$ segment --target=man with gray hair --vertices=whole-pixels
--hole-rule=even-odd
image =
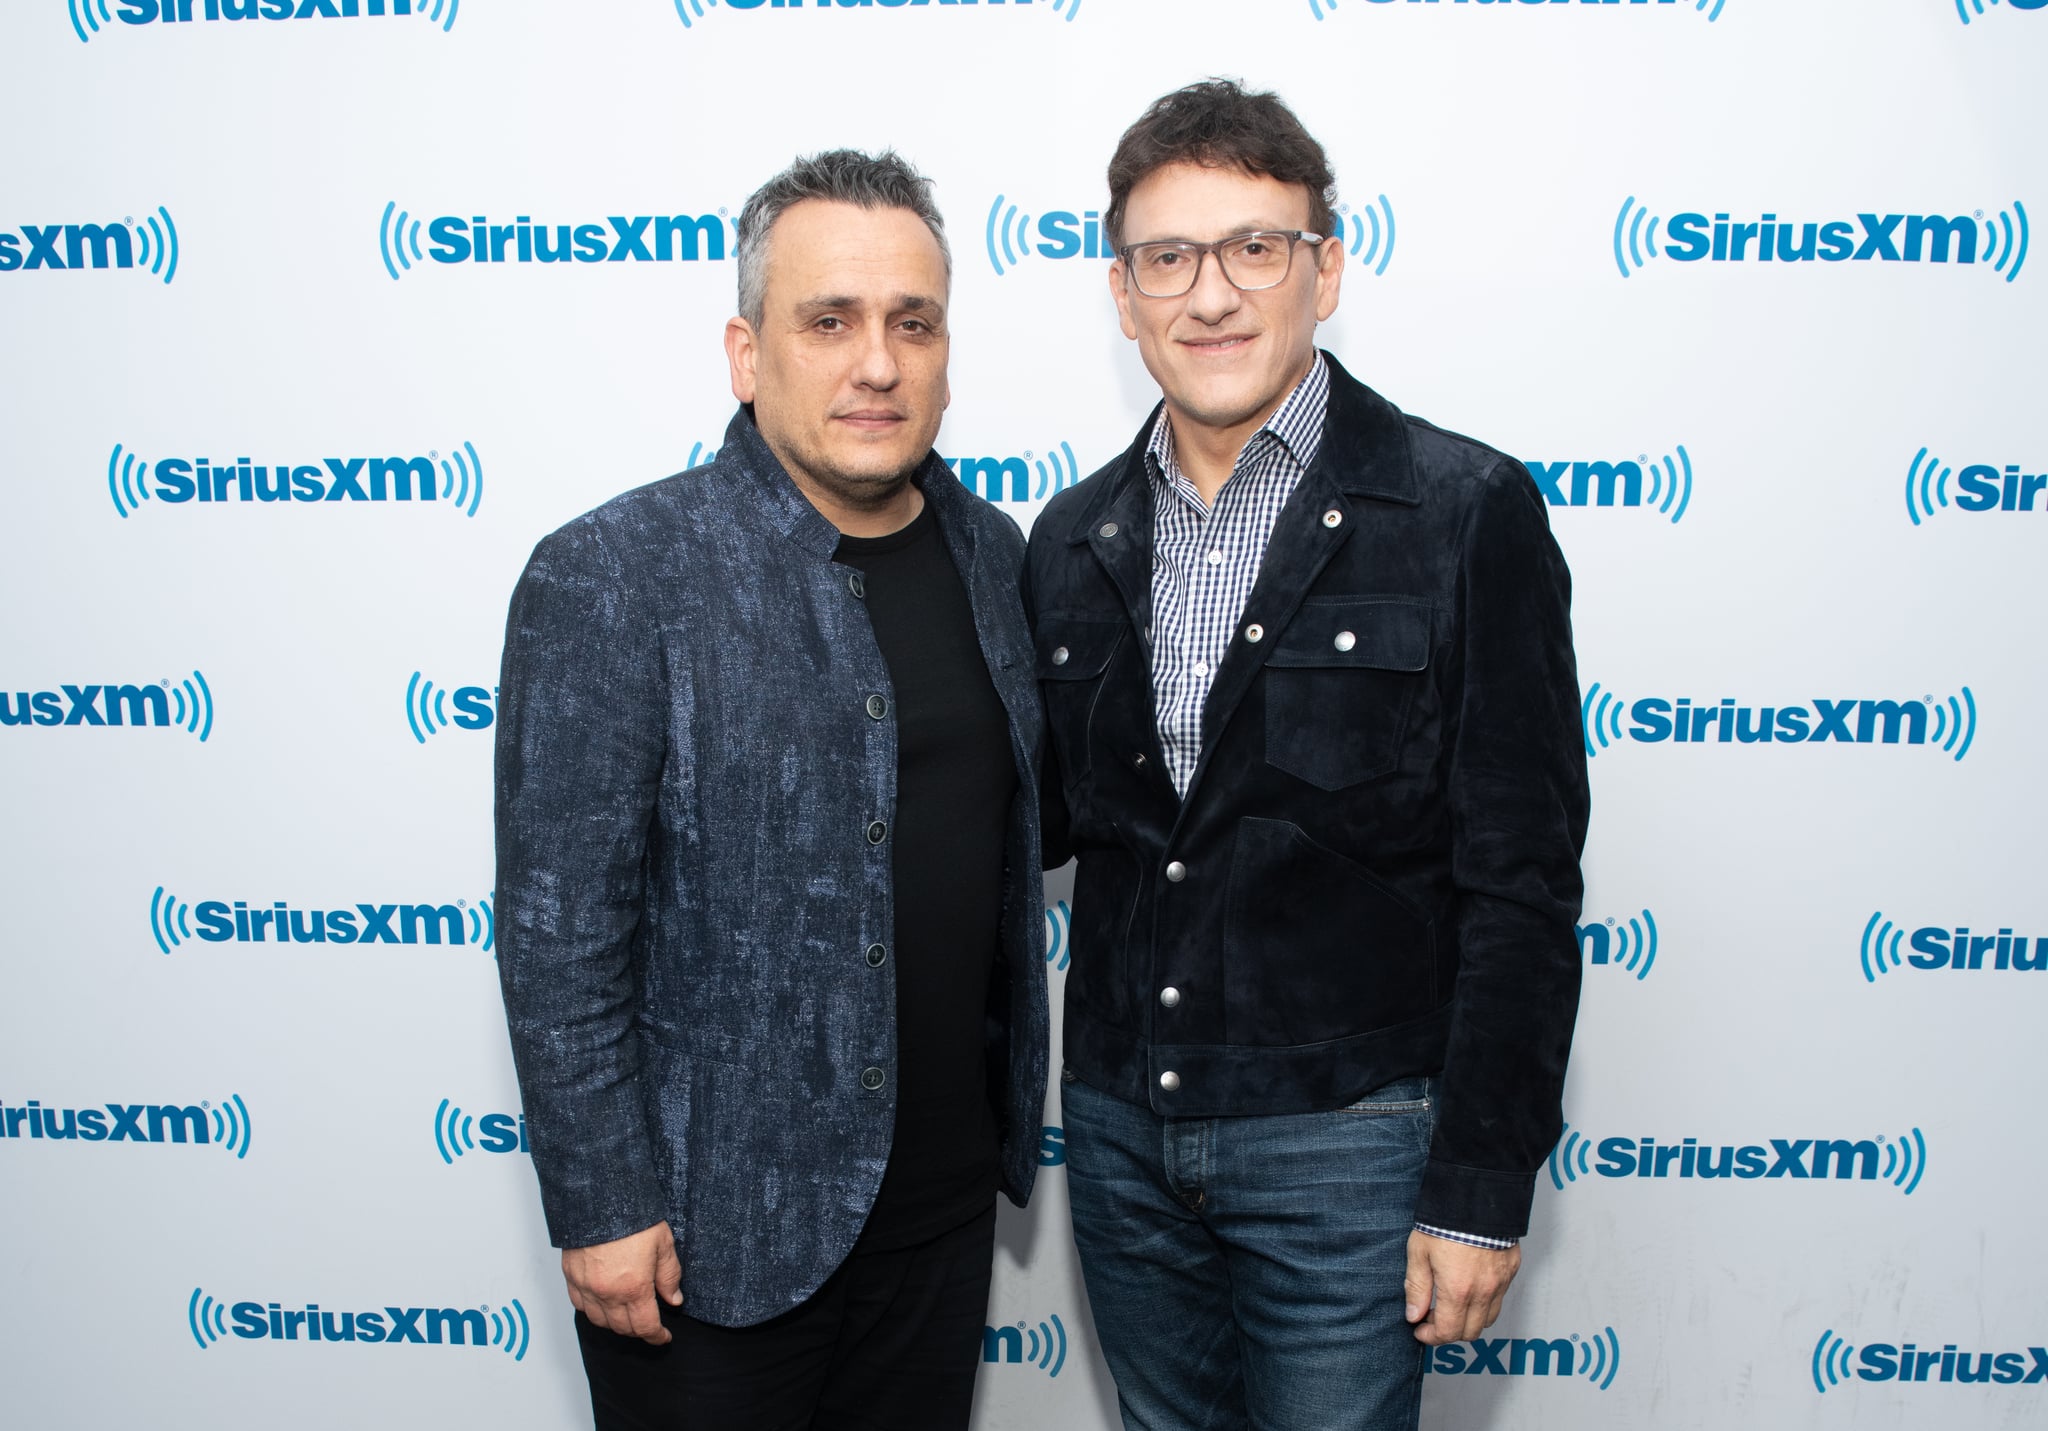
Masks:
[[[543,1206],[563,1266],[599,1428],[965,1428],[990,1282],[996,1189],[1022,1205],[1033,1182],[1046,1074],[1046,1016],[1036,768],[1041,718],[1017,587],[1025,545],[1015,523],[964,488],[931,449],[947,401],[949,255],[927,183],[896,156],[838,151],[799,161],[752,196],[739,221],[740,310],[723,335],[738,411],[712,464],[624,494],[541,541],[513,594],[501,677],[495,784],[501,981]]]

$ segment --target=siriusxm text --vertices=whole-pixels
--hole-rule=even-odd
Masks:
[[[1872,261],[1949,263],[1974,264],[1978,258],[1979,224],[1974,217],[1859,213],[1854,220],[1807,222],[1781,220],[1776,213],[1763,213],[1757,222],[1733,222],[1725,211],[1711,217],[1694,211],[1673,214],[1666,229],[1665,256],[1680,262],[1810,262]]]
[[[1676,1143],[1614,1136],[1597,1142],[1592,1170],[1607,1178],[1766,1179],[1878,1179],[1883,1154],[1876,1139],[1772,1138],[1765,1144],[1711,1145],[1690,1137]]]
[[[432,460],[426,456],[324,458],[317,464],[255,465],[246,456],[224,463],[204,459],[165,458],[153,464],[154,496],[167,503],[228,503],[436,501],[437,476]]]
[[[2018,464],[2007,464],[2002,471],[1988,464],[1974,464],[1958,471],[1956,475],[1959,491],[1955,503],[1960,510],[1973,513],[1995,511],[2007,512],[2036,510],[2035,500],[2048,486],[2048,473],[2024,475]]]
[[[195,8],[194,0],[116,0],[118,19],[132,25],[193,22],[196,18],[210,21],[271,20],[405,16],[415,13],[413,0],[200,0]]]
[[[2028,936],[2014,934],[2012,928],[2000,928],[1995,935],[1973,934],[1968,927],[1958,927],[1952,932],[1942,927],[1923,927],[1911,933],[1906,963],[1920,970],[1993,970],[2048,971],[2048,937],[2035,937],[2030,941]]]
[[[1426,1359],[1424,1372],[1443,1375],[1568,1376],[1575,1372],[1580,1345],[1569,1338],[1539,1339],[1503,1338],[1482,1338],[1436,1347]]]
[[[727,256],[726,221],[714,213],[695,216],[611,216],[603,223],[539,224],[522,214],[511,223],[492,223],[485,217],[442,216],[429,222],[426,256],[442,264],[478,263],[651,262],[722,260]]]
[[[0,1137],[99,1142],[206,1144],[210,1141],[210,1122],[206,1110],[198,1105],[108,1103],[79,1109],[48,1107],[33,1099],[20,1106],[0,1105]]]
[[[2036,1384],[2048,1382],[2048,1347],[2030,1346],[2023,1351],[1977,1352],[1961,1349],[1952,1342],[1937,1350],[1923,1349],[1909,1342],[1900,1344],[1873,1343],[1864,1345],[1858,1354],[1855,1375],[1866,1382],[1936,1382],[1945,1383]]]
[[[62,684],[59,691],[13,692],[0,691],[0,726],[34,725],[39,726],[167,726],[173,724],[168,690],[159,683],[111,683],[88,685]]]
[[[462,945],[467,942],[464,911],[458,904],[369,904],[324,911],[291,909],[281,900],[268,907],[251,907],[244,901],[206,900],[192,906],[199,939],[209,942],[375,944],[443,944]]]
[[[1796,743],[1897,744],[1923,745],[1928,741],[1929,706],[1920,700],[1814,699],[1810,703],[1760,707],[1738,706],[1733,699],[1694,703],[1684,696],[1673,700],[1652,697],[1635,700],[1627,710],[1634,724],[1627,726],[1626,735],[1642,743]]]
[[[243,1301],[229,1307],[232,1334],[242,1339],[344,1343],[489,1346],[484,1310],[478,1309],[433,1308],[385,1306],[381,1311],[329,1312],[310,1302],[303,1310],[287,1309],[277,1302]]]
[[[136,239],[127,224],[113,223],[22,225],[19,232],[0,231],[0,273],[16,271],[133,268],[136,262]]]

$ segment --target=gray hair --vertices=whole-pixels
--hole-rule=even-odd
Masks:
[[[931,183],[891,149],[874,156],[856,150],[838,149],[798,159],[749,197],[738,220],[737,253],[739,314],[757,329],[763,321],[768,240],[773,226],[785,211],[806,199],[849,203],[868,210],[900,207],[922,219],[938,243],[950,281],[952,263],[941,216],[931,196]]]

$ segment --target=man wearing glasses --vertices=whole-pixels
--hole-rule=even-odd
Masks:
[[[1336,310],[1344,262],[1325,153],[1277,97],[1212,80],[1163,97],[1123,136],[1109,169],[1112,297],[1165,400],[1126,454],[1051,502],[1032,531],[1025,577],[1050,738],[1045,770],[1047,860],[1078,859],[1062,1085],[1075,1233],[1099,1336],[1130,1428],[1397,1428],[1417,1425],[1425,1346],[1470,1339],[1494,1321],[1518,1264],[1538,1167],[1560,1132],[1560,1099],[1579,989],[1580,864],[1588,802],[1569,621],[1569,579],[1534,482],[1512,458],[1403,414],[1314,347],[1315,325]]]

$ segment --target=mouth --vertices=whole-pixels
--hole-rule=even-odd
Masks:
[[[870,433],[890,432],[908,420],[906,414],[890,410],[869,408],[836,415],[834,420],[857,432]]]
[[[1255,336],[1251,334],[1231,335],[1205,335],[1201,337],[1176,340],[1181,347],[1197,357],[1223,357],[1240,353],[1251,344]]]

